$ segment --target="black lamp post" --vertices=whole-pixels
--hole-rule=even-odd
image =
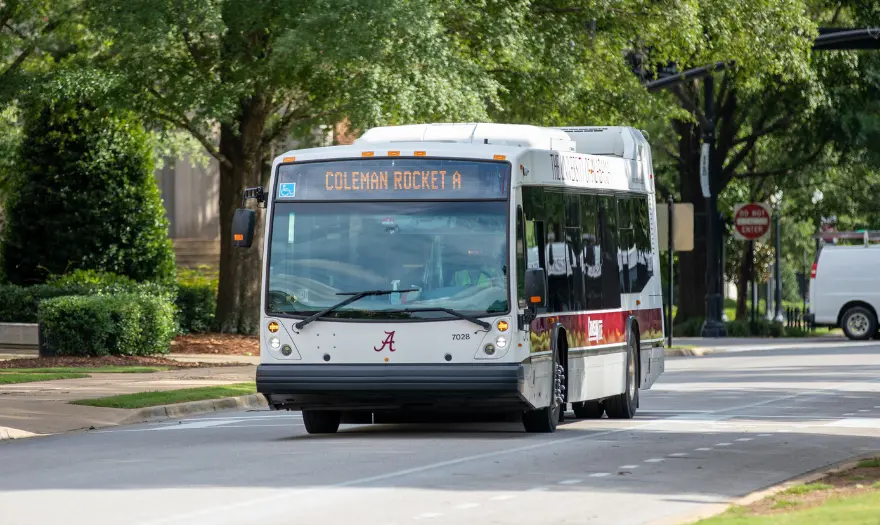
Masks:
[[[733,63],[720,62],[713,65],[693,69],[647,83],[646,88],[650,92],[674,86],[689,80],[703,78],[705,121],[701,128],[703,143],[708,145],[708,195],[706,199],[707,234],[706,242],[707,272],[706,319],[702,328],[702,337],[726,337],[726,328],[722,320],[723,304],[720,243],[721,237],[717,198],[718,194],[718,175],[715,171],[715,165],[713,161],[715,134],[714,72],[724,70]]]

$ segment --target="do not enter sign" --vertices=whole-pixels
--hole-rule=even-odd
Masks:
[[[770,233],[771,215],[770,207],[765,203],[748,203],[746,204],[737,204],[734,209],[734,237],[741,240],[753,241],[765,239]]]

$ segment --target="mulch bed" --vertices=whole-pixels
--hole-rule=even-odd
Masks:
[[[171,353],[180,354],[209,354],[259,356],[259,337],[217,333],[205,333],[203,334],[191,334],[177,337],[171,344]]]
[[[161,357],[128,356],[79,357],[70,356],[62,357],[23,358],[0,361],[0,369],[25,368],[87,367],[124,366],[164,366],[174,368],[197,368],[205,366],[223,366],[218,364],[189,363]]]

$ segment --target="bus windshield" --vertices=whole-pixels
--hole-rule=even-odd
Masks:
[[[451,318],[439,310],[420,312],[413,310],[445,308],[477,317],[509,312],[508,274],[507,205],[505,200],[475,201],[419,201],[275,202],[272,218],[268,276],[267,314],[273,315],[308,316],[340,302],[345,294],[369,290],[401,290],[397,293],[363,297],[330,313],[327,317],[364,319]]]

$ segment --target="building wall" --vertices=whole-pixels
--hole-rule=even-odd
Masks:
[[[174,244],[178,265],[188,267],[207,265],[215,267],[219,265],[220,235],[219,212],[219,163],[205,152],[209,159],[207,166],[196,165],[187,158],[176,159],[167,158],[163,168],[156,171],[155,175],[169,220],[169,235]],[[317,145],[331,145],[335,134],[343,134],[342,140],[351,141],[344,129],[337,126],[336,128],[322,127],[315,130],[313,140]],[[298,142],[290,141],[274,148],[269,154],[273,157],[298,146]]]

